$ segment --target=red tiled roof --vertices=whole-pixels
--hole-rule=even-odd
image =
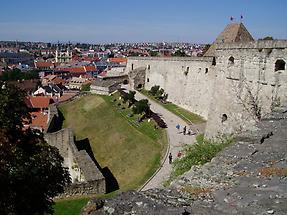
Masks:
[[[90,66],[72,67],[68,68],[57,68],[62,71],[67,71],[71,73],[83,73],[88,72],[95,71],[97,70],[96,66],[94,66],[90,65]]]
[[[34,96],[31,96],[27,97],[26,101],[25,101],[28,107],[33,108],[48,108],[48,107],[52,102],[53,104],[53,100],[49,97],[42,96],[38,96],[32,97]]]
[[[128,62],[127,61],[127,58],[110,58],[109,57],[108,62],[124,63]]]
[[[91,57],[85,56],[81,57],[79,56],[75,56],[71,59],[73,59],[73,61],[79,61],[77,62],[86,61],[91,62],[95,61],[99,61],[101,60],[97,57]]]
[[[90,72],[95,71],[97,70],[96,66],[85,66],[86,72]]]
[[[38,68],[44,68],[53,67],[54,66],[53,62],[47,61],[48,62],[44,61],[38,61],[36,62],[35,63],[35,67]]]
[[[63,79],[59,77],[57,77],[53,79],[52,82],[52,83],[57,84],[64,84],[66,81]]]
[[[30,113],[32,120],[32,121],[30,125],[32,127],[39,127],[44,129],[47,128],[48,120],[48,114],[45,114],[41,112],[32,112]]]

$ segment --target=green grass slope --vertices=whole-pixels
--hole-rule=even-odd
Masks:
[[[136,116],[132,117],[127,116],[130,111],[127,107],[123,109],[117,105],[118,101],[113,101],[117,96],[111,97],[105,96],[89,95],[68,103],[61,105],[60,109],[65,116],[64,127],[69,127],[74,130],[77,140],[88,138],[91,144],[95,157],[101,166],[109,168],[119,183],[120,190],[125,190],[137,188],[147,180],[159,166],[161,156],[164,154],[166,145],[166,135],[164,130],[160,129],[154,129],[154,121],[149,122],[145,121],[139,124],[136,121]]]

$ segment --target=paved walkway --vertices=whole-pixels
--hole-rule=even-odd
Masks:
[[[153,101],[137,91],[135,96],[136,100],[145,99],[149,100],[151,110],[159,115],[164,120],[167,125],[167,133],[169,145],[169,150],[162,165],[158,171],[151,180],[147,182],[141,190],[146,190],[154,188],[162,188],[164,183],[169,177],[171,173],[172,166],[169,162],[168,155],[170,152],[175,160],[177,157],[177,153],[182,149],[184,145],[193,143],[196,135],[183,135],[182,131],[184,126],[187,126],[187,131],[189,127],[188,124],[179,117],[174,114],[170,112],[154,101]],[[177,129],[176,126],[178,123],[180,126],[180,133]]]

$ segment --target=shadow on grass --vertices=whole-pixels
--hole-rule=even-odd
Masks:
[[[88,138],[86,138],[81,140],[75,141],[76,146],[79,151],[81,150],[85,150],[98,168],[101,172],[105,178],[106,184],[106,193],[109,193],[115,191],[119,189],[119,185],[117,180],[113,174],[108,167],[101,168],[95,157],[93,152]]]

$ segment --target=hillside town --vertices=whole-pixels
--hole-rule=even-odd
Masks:
[[[179,56],[201,56],[205,46],[185,43],[151,43],[129,44],[105,44],[101,45],[83,44],[73,44],[69,43],[65,44],[56,44],[36,42],[0,41],[0,77],[5,81],[11,82],[30,93],[27,96],[27,105],[31,108],[32,122],[29,126],[32,128],[37,128],[46,131],[48,122],[48,107],[52,104],[68,100],[78,94],[78,92],[90,89],[91,84],[95,83],[101,84],[101,80],[111,76],[116,76],[127,75],[125,69],[127,62],[129,56],[141,56],[145,57],[152,56],[164,57]],[[25,77],[17,73],[26,74],[34,72],[34,76],[30,78]]]

